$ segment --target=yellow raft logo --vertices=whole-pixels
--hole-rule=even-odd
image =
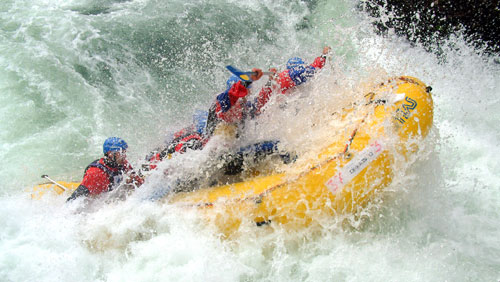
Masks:
[[[400,124],[404,124],[410,117],[411,115],[411,111],[413,111],[417,106],[418,105],[416,101],[408,97],[405,97],[405,103],[403,103],[402,107],[396,111],[394,119],[398,121]]]

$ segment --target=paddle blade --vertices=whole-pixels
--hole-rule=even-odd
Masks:
[[[252,74],[252,72],[244,72],[230,65],[227,65],[226,68],[232,73],[237,76],[241,79],[248,82],[250,82],[253,80],[248,76]]]

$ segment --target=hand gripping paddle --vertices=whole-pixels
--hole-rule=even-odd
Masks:
[[[237,76],[242,80],[246,81],[247,82],[252,82],[252,80],[250,77],[251,75],[255,75],[258,73],[254,72],[245,72],[238,69],[230,65],[227,65],[226,68],[232,73]],[[270,75],[275,74],[272,72],[263,72],[263,75]]]

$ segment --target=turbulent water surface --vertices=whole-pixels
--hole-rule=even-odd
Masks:
[[[353,1],[236,1],[228,0],[168,1],[146,0],[115,1],[79,0],[5,0],[0,5],[0,281],[500,281],[500,162],[496,152],[500,142],[500,66],[497,59],[476,53],[459,36],[451,39],[441,59],[391,35],[383,38],[374,33],[367,17],[356,10]],[[81,212],[78,204],[66,205],[63,198],[49,196],[33,202],[27,189],[40,182],[40,175],[47,174],[57,179],[80,181],[86,165],[101,155],[102,143],[107,136],[122,136],[130,145],[128,153],[132,165],[139,165],[148,152],[163,142],[172,131],[189,122],[195,109],[207,109],[217,93],[223,91],[228,74],[224,67],[229,64],[243,68],[275,66],[282,69],[288,58],[296,55],[312,62],[326,44],[332,47],[332,58],[318,77],[288,100],[288,107],[273,99],[268,112],[245,138],[278,137],[298,151],[320,145],[322,131],[309,129],[307,125],[323,119],[321,109],[342,105],[355,97],[362,82],[376,83],[394,75],[412,75],[432,86],[435,106],[434,128],[425,142],[420,156],[377,202],[367,208],[362,218],[332,219],[321,229],[290,232],[277,226],[269,228],[244,227],[236,239],[226,240],[194,214],[149,201],[120,201],[98,206],[87,212]],[[203,154],[190,154],[173,166],[199,162]]]

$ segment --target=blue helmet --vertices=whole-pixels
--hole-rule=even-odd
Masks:
[[[306,63],[301,58],[297,57],[294,57],[289,59],[286,65],[286,68],[289,70],[295,69],[299,67],[302,68],[304,68],[304,66]]]
[[[241,79],[238,77],[239,76],[233,75],[226,81],[227,88],[229,88],[235,83],[239,81]]]
[[[306,81],[305,80],[307,76],[307,72],[308,73],[314,70],[314,68],[310,69],[312,68],[310,66],[306,66],[305,62],[300,58],[296,57],[289,59],[286,66],[288,70],[289,74],[290,77],[295,84],[299,85]]]
[[[106,154],[107,152],[114,151],[123,151],[127,149],[128,147],[127,143],[122,139],[117,137],[108,137],[110,138],[106,139],[103,145],[103,153]]]

